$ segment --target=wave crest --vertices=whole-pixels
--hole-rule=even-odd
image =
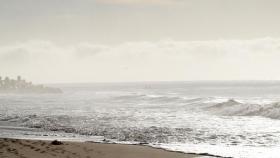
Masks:
[[[219,103],[207,108],[207,110],[208,110],[213,113],[223,115],[232,116],[236,115],[237,116],[260,116],[275,119],[280,119],[280,102],[273,103],[269,104],[257,104],[241,103],[235,100],[231,99],[225,102]]]

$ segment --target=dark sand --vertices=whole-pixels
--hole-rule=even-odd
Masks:
[[[135,145],[106,144],[95,143],[87,142],[65,142],[61,145],[52,145],[50,141],[32,140],[28,140],[0,138],[0,158],[192,158],[197,156],[195,155],[187,154],[176,152],[171,152],[160,149],[157,149],[145,146]]]

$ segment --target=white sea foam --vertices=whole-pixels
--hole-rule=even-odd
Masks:
[[[189,153],[198,153],[196,154],[205,153],[211,153],[212,155],[216,155],[225,157],[244,158],[275,158],[279,157],[279,154],[280,146],[274,147],[262,147],[242,146],[229,146],[219,145],[199,144],[154,144],[153,147],[157,147],[162,148],[173,151],[179,151]]]

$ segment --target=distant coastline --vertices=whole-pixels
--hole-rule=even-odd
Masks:
[[[35,85],[31,82],[27,82],[27,81],[21,78],[21,76],[18,76],[17,79],[10,79],[9,77],[5,77],[4,80],[0,75],[0,93],[62,93],[62,90],[58,88],[46,87],[43,85]]]

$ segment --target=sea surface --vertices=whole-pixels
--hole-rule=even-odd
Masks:
[[[69,84],[56,84],[51,86],[63,89],[63,94],[0,94],[0,137],[43,139],[57,139],[125,143],[139,143],[161,148],[189,153],[207,153],[224,157],[245,158],[278,158],[280,149],[280,81],[199,81],[195,82],[161,82],[115,83]]]

